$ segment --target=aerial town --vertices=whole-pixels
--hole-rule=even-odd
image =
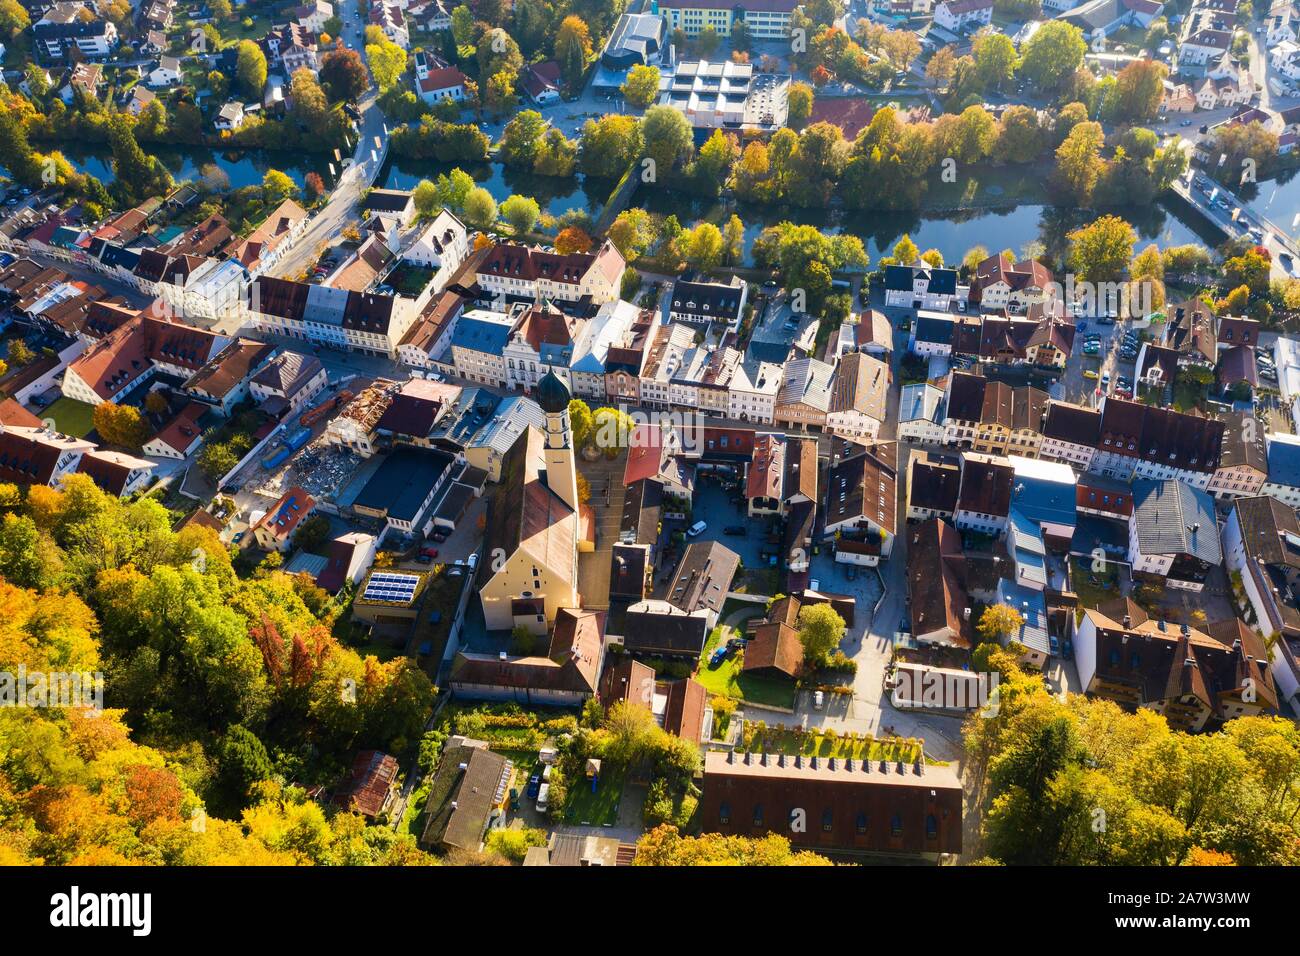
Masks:
[[[677,866],[1247,866],[1300,864],[1300,26],[1293,0],[307,0],[0,0],[0,865]]]

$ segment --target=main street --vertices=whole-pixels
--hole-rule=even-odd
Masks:
[[[377,103],[377,90],[372,86],[356,104],[361,117],[358,124],[359,136],[353,154],[324,207],[314,214],[306,231],[276,265],[270,274],[293,279],[304,273],[327,243],[341,232],[347,225],[359,221],[357,210],[363,193],[373,185],[387,155],[388,133],[384,116]],[[357,51],[365,61],[364,21],[357,17],[345,18],[344,35],[348,47]]]

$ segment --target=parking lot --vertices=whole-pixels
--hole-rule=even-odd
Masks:
[[[1104,377],[1109,376],[1109,386],[1112,395],[1122,376],[1131,386],[1134,378],[1135,358],[1120,357],[1126,334],[1131,332],[1130,326],[1122,322],[1112,325],[1099,324],[1094,320],[1085,320],[1085,329],[1076,338],[1073,352],[1065,372],[1052,394],[1054,398],[1078,404],[1091,405],[1100,397],[1097,393],[1102,387]],[[1099,344],[1095,354],[1089,354],[1084,347],[1093,336]],[[1084,374],[1089,371],[1096,373],[1094,378]]]

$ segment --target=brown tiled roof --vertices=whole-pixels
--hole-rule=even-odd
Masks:
[[[259,521],[253,528],[266,528],[275,539],[283,540],[291,538],[299,525],[315,508],[315,499],[302,488],[295,486],[286,491],[277,502]]]
[[[963,463],[961,483],[957,506],[959,510],[1004,517],[1008,515],[1014,480],[1014,470],[1010,465],[970,458]]]
[[[665,687],[667,695],[663,727],[668,732],[697,744],[701,742],[701,734],[704,712],[708,699],[706,688],[697,681],[690,677],[667,683]]]
[[[519,657],[502,660],[495,655],[461,653],[457,655],[451,677],[453,684],[472,685],[479,687],[504,687],[595,694],[603,649],[603,614],[592,611],[561,608],[557,613],[548,656]]]
[[[461,745],[446,748],[434,776],[425,810],[426,826],[420,841],[425,846],[478,850],[492,809],[504,795],[501,791],[511,764],[506,758],[484,747]]]
[[[717,541],[696,541],[688,544],[672,576],[657,596],[689,614],[706,608],[716,612],[720,612],[740,563],[739,555]]]
[[[798,494],[813,501],[817,501],[818,489],[818,445],[816,439],[786,437],[787,449],[785,457],[785,472],[783,482],[782,497],[787,500]]]
[[[858,410],[882,422],[885,417],[885,407],[891,379],[889,365],[862,352],[852,352],[843,356],[836,370],[828,412],[836,412]]]
[[[626,655],[617,657],[609,654],[600,680],[599,697],[601,704],[607,708],[619,701],[625,701],[630,705],[650,710],[655,687],[655,673],[652,668]]]
[[[7,426],[20,426],[36,428],[42,428],[43,424],[40,418],[30,412],[18,402],[12,398],[7,397],[0,400],[0,425]]]
[[[960,853],[962,846],[962,787],[954,768],[869,761],[713,752],[705,754],[703,792],[698,820],[704,831],[751,837],[780,833],[798,847],[834,851],[916,854]],[[791,809],[805,808],[809,826],[790,833]]]
[[[784,437],[776,433],[763,433],[755,438],[752,458],[746,479],[746,497],[780,499],[784,469],[784,461],[787,445]]]
[[[868,447],[864,452],[841,461],[828,472],[825,508],[827,525],[861,517],[867,518],[877,526],[892,534],[895,528],[896,502],[896,445],[891,442],[881,442]]]
[[[532,427],[522,431],[502,462],[500,481],[491,503],[487,525],[486,542],[489,554],[499,547],[507,557],[522,549],[551,569],[571,570],[576,560],[577,520],[575,512],[542,481],[542,434]],[[480,569],[480,580],[484,583],[491,578],[490,562],[484,562]]]
[[[217,398],[223,398],[247,379],[252,371],[258,367],[274,350],[274,346],[257,340],[240,338],[229,344],[185,383],[185,389],[199,391]]]
[[[1089,609],[1084,612],[1093,619],[1097,637],[1094,657],[1097,678],[1107,683],[1130,687],[1138,693],[1140,703],[1149,704],[1190,696],[1197,698],[1216,718],[1225,719],[1224,703],[1228,700],[1240,700],[1242,675],[1256,679],[1257,702],[1266,706],[1268,701],[1276,701],[1271,675],[1245,645],[1229,645],[1197,629],[1153,620],[1132,623],[1128,628],[1096,610]]]
[[[1223,422],[1110,397],[1106,399],[1102,414],[1099,450],[1155,461],[1171,467],[1211,473],[1217,467],[1222,441]]]
[[[70,368],[103,398],[109,399],[128,383],[143,374],[151,363],[161,362],[198,372],[207,362],[218,337],[215,333],[142,313],[93,345],[71,364]]]
[[[411,379],[403,385],[374,426],[376,430],[389,431],[398,434],[424,438],[428,436],[443,409],[455,402],[461,391],[460,387],[429,380]]]
[[[381,813],[392,789],[395,785],[399,768],[397,761],[390,755],[374,750],[365,750],[357,753],[349,773],[337,791],[334,802],[345,809],[373,819]]]
[[[804,654],[796,625],[800,603],[796,598],[788,596],[777,601],[768,616],[768,622],[758,626],[747,643],[742,670],[746,672],[767,671],[774,670],[795,679],[802,670]]]
[[[951,628],[958,646],[970,647],[970,626],[963,616],[968,599],[957,566],[963,561],[960,533],[944,519],[932,518],[915,527],[911,532],[907,558],[908,585],[914,634],[924,634],[946,627]]]
[[[908,491],[908,505],[914,507],[952,513],[956,507],[961,478],[961,467],[953,460],[927,456],[923,454],[914,454],[911,459],[911,473]]]
[[[1047,412],[1042,431],[1044,437],[1092,448],[1097,445],[1101,419],[1101,413],[1095,410],[1062,402],[1050,401],[1047,407]]]
[[[953,372],[949,382],[949,397],[947,409],[947,418],[963,421],[980,421],[984,407],[986,386],[989,381],[981,376],[960,372]]]
[[[79,462],[77,472],[88,476],[103,490],[116,496],[121,496],[132,471],[141,467],[154,467],[146,460],[110,451],[96,450],[86,452]]]
[[[10,429],[0,432],[0,480],[21,485],[48,484],[62,455],[62,451],[57,446],[39,441]]]

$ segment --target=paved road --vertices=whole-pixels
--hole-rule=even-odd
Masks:
[[[1284,278],[1294,273],[1300,275],[1300,248],[1290,235],[1288,228],[1270,221],[1237,197],[1225,186],[1207,179],[1206,186],[1214,196],[1214,200],[1190,178],[1178,180],[1172,187],[1175,192],[1200,212],[1203,217],[1230,238],[1250,237],[1246,229],[1252,226],[1259,226],[1264,234],[1263,244],[1272,256],[1272,274],[1274,278]],[[1282,259],[1284,255],[1290,257],[1292,263],[1289,268]],[[1228,208],[1224,209],[1216,204],[1221,201],[1226,201]]]
[[[359,126],[360,135],[351,162],[333,191],[326,206],[316,213],[306,231],[271,271],[276,276],[291,278],[301,275],[314,261],[323,247],[349,224],[357,222],[359,217],[357,208],[362,193],[372,185],[385,159],[388,134],[384,117],[377,104],[377,92],[372,86],[357,105],[361,115]],[[345,24],[344,37],[346,45],[359,51],[364,60],[364,38],[362,21],[348,16]],[[376,139],[381,145],[376,148]]]

